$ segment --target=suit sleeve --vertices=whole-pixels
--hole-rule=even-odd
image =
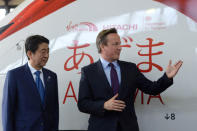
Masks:
[[[59,122],[59,102],[58,91],[58,87],[57,76],[55,73],[55,98],[56,96],[55,101],[56,99],[55,104],[55,115],[54,113],[55,117],[54,115],[55,120],[54,124],[55,122],[55,129],[58,130]]]
[[[3,127],[3,131],[14,131],[15,129],[14,130],[15,125],[14,120],[15,122],[15,113],[16,97],[16,87],[17,85],[16,80],[14,76],[14,73],[10,71],[7,74],[4,85],[3,94],[2,111],[2,119]]]
[[[157,81],[153,81],[153,82],[149,80],[141,73],[137,67],[136,65],[137,76],[136,77],[137,84],[139,89],[142,91],[147,94],[154,95],[158,95],[158,94],[163,92],[165,90],[170,86],[173,84],[173,78],[169,79],[166,74],[165,72],[162,77],[160,77]]]
[[[79,85],[78,102],[78,107],[80,111],[85,113],[92,114],[96,115],[103,116],[105,111],[104,108],[104,102],[106,101],[102,100],[96,100],[93,98],[93,94],[92,93],[90,84],[88,78],[87,74],[84,68],[82,68],[81,75],[81,77]]]

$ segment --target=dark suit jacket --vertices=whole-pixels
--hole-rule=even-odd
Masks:
[[[8,72],[6,78],[4,86],[3,99],[2,111],[3,131],[44,131],[55,131],[58,129],[59,117],[58,91],[57,81],[57,77],[55,73],[44,68],[42,69],[43,73],[45,88],[45,102],[44,106],[41,102],[40,96],[38,91],[34,80],[30,70],[27,63],[22,66],[12,70]]]
[[[168,78],[165,73],[160,79],[156,80],[158,81],[153,82],[144,77],[144,75],[140,72],[135,64],[127,62],[122,61],[118,61],[121,71],[121,82],[119,90],[119,95],[118,99],[123,100],[126,104],[126,108],[122,111],[124,112],[108,111],[104,110],[104,102],[105,102],[114,96],[112,89],[107,79],[102,66],[100,60],[97,62],[82,68],[81,78],[79,88],[79,92],[78,107],[80,111],[86,113],[90,114],[88,131],[116,131],[118,121],[119,122],[124,131],[139,131],[136,115],[134,107],[134,98],[137,87],[138,88],[147,94],[156,95],[162,92],[173,83],[173,80]]]

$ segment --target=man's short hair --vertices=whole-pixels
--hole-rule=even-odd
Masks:
[[[26,39],[25,43],[25,47],[26,55],[28,51],[32,51],[30,52],[35,53],[38,48],[40,44],[44,43],[49,44],[49,40],[43,36],[39,35],[32,35],[34,36],[30,36]]]
[[[98,51],[98,53],[101,53],[101,50],[100,45],[107,45],[107,39],[106,38],[108,34],[115,33],[117,34],[117,30],[114,28],[109,28],[111,29],[102,30],[98,35],[96,39],[96,44]]]

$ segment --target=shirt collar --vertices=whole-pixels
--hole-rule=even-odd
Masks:
[[[31,65],[29,61],[28,60],[28,65],[32,74],[34,74],[36,71],[40,71],[42,74],[42,69],[38,70],[37,70],[33,67]]]
[[[106,69],[108,66],[110,62],[109,62],[100,56],[100,60],[104,69]],[[112,62],[114,65],[116,69],[118,66],[119,66],[117,60]]]

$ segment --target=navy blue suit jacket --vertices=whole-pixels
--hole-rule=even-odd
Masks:
[[[119,61],[118,62],[120,66],[121,72],[121,82],[119,90],[119,94],[118,99],[123,101],[126,103],[126,107],[122,112],[110,111],[104,110],[104,102],[105,102],[114,96],[114,95],[103,69],[100,59],[98,62],[92,64],[82,68],[81,78],[79,88],[78,105],[79,111],[90,114],[88,131],[116,131],[117,123],[120,123],[121,127],[122,127],[123,131],[139,131],[138,122],[137,124],[137,119],[134,107],[134,98],[137,87],[138,88],[147,94],[156,95],[162,92],[173,83],[173,80],[168,78],[165,73],[160,79],[156,80],[158,81],[153,82],[144,77],[144,75],[140,72],[135,64],[129,62]]]
[[[2,115],[3,127],[3,131],[54,131],[58,130],[59,116],[58,92],[57,79],[57,75],[51,71],[44,68],[42,69],[43,73],[45,88],[45,102],[44,106],[41,102],[40,96],[38,91],[34,80],[30,70],[27,63],[22,66],[12,70],[8,72],[6,78],[4,86],[3,96]]]

